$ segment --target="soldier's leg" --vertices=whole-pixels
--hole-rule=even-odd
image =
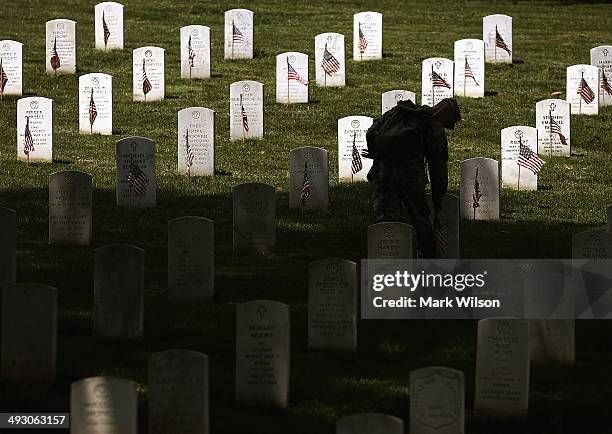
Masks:
[[[417,247],[422,257],[431,259],[437,257],[436,248],[433,233],[433,227],[430,218],[430,211],[426,201],[425,193],[408,189],[403,191],[402,198],[417,236]]]
[[[373,204],[376,223],[383,222],[396,222],[401,221],[401,211],[402,203],[400,195],[390,185],[381,185],[376,183],[372,185],[374,186],[373,200]]]

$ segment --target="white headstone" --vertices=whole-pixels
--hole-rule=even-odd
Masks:
[[[608,259],[612,259],[612,233],[598,230],[594,230],[590,231],[586,231],[574,234],[572,238],[572,258],[574,259],[591,260],[595,262]]]
[[[126,339],[141,338],[143,331],[144,277],[144,251],[137,247],[125,244],[115,244],[101,247],[95,250],[94,278],[94,334],[107,338],[116,339]]]
[[[123,5],[115,2],[102,2],[95,6],[95,49],[108,50],[116,49],[123,50],[124,45]]]
[[[448,193],[442,198],[442,206],[441,213],[438,215],[446,241],[446,246],[443,250],[439,252],[440,259],[456,259],[460,258],[460,229],[459,206],[459,197]],[[433,202],[432,204],[431,193],[427,194],[431,215],[434,216]]]
[[[165,63],[164,59],[165,51],[163,48],[147,46],[149,47],[141,47],[133,50],[133,101],[156,101],[163,100],[165,96]]]
[[[546,99],[536,103],[536,127],[538,131],[538,151],[539,155],[550,156],[570,156],[571,134],[570,124],[571,120],[570,116],[571,110],[570,104],[564,100],[556,99]],[[551,118],[552,120],[552,129],[551,126]]]
[[[410,372],[410,426],[409,433],[414,434],[464,434],[465,430],[464,424],[465,412],[465,397],[464,374],[458,370],[442,367],[427,367],[419,369]]]
[[[76,33],[76,22],[71,20],[63,19],[57,19],[46,22],[46,72],[53,75],[64,74],[76,74],[76,52],[77,48]]]
[[[239,303],[237,308],[236,347],[236,400],[247,404],[271,405],[286,407],[288,403],[290,343],[290,323],[289,306],[278,302],[263,300]]]
[[[94,134],[111,135],[113,127],[112,119],[113,117],[113,99],[112,76],[102,73],[91,73],[79,77],[79,129],[81,133],[88,134]]]
[[[498,163],[496,160],[488,158],[478,157],[461,161],[460,167],[460,214],[462,219],[473,220],[494,220],[499,219],[499,186]]]
[[[211,109],[200,107],[190,107],[178,111],[178,172],[190,176],[210,176],[214,175],[215,165],[215,112]]]
[[[571,114],[598,115],[599,102],[600,70],[597,66],[582,64],[567,66],[566,99],[571,106]]]
[[[345,350],[354,350],[357,346],[357,306],[358,286],[357,263],[344,259],[331,258],[316,261],[309,263],[308,322],[308,347],[313,348],[319,348]]]
[[[210,220],[200,217],[187,216],[170,220],[168,224],[168,285],[169,299],[188,302],[196,300],[212,300],[214,289],[214,223]]]
[[[70,410],[70,434],[137,434],[137,403],[138,397],[136,383],[126,379],[101,376],[88,378],[71,384]]]
[[[152,354],[149,360],[148,380],[149,392],[149,434],[166,434],[170,433],[193,434],[209,434],[209,399],[208,356],[198,352],[178,349],[160,352]]]
[[[305,210],[316,209],[327,211],[329,206],[329,163],[328,152],[323,149],[315,147],[303,147],[291,150],[289,158],[290,171],[289,208],[297,208]]]
[[[481,414],[493,417],[525,417],[528,409],[529,389],[530,357],[529,350],[529,325],[527,321],[507,319],[485,319],[478,322],[478,335],[476,369],[475,400],[475,412]]]
[[[508,188],[518,190],[537,190],[538,180],[538,173],[540,165],[537,150],[537,128],[526,126],[513,126],[502,129],[501,134],[502,185],[503,188]],[[519,152],[521,144],[533,153],[530,157],[527,152],[520,158]]]
[[[256,81],[238,81],[230,85],[230,140],[251,139],[262,139],[264,134],[264,85]]]
[[[404,434],[404,425],[402,420],[396,417],[387,414],[375,413],[362,413],[347,416],[340,418],[336,421],[336,434]]]
[[[372,166],[373,160],[364,157],[360,154],[367,149],[366,133],[373,122],[373,118],[366,116],[347,116],[338,120],[338,158],[339,182],[362,182],[367,181],[366,175]]]
[[[23,45],[22,43],[10,40],[0,40],[0,70],[3,71],[6,76],[6,80],[0,90],[0,96],[11,95],[21,96],[23,91],[23,55],[22,51]]]
[[[55,380],[56,372],[57,311],[57,290],[50,286],[38,283],[21,283],[2,288],[2,314],[0,370],[0,378],[20,382],[42,382],[51,383]]]
[[[309,98],[308,75],[308,55],[296,52],[286,52],[276,56],[276,103],[308,103]]]
[[[53,128],[53,100],[42,97],[28,97],[17,100],[17,156],[18,160],[33,162],[37,161],[52,162]]]
[[[413,241],[413,229],[411,225],[400,222],[383,222],[371,225],[367,228],[367,259],[390,259],[394,260],[407,259],[411,259],[415,257]]]
[[[0,207],[0,290],[6,286],[16,283],[16,255],[17,241],[16,212],[12,209]]]
[[[345,66],[346,68],[345,54],[344,35],[337,33],[323,33],[315,36],[315,61],[316,81],[317,85],[327,87],[341,87],[345,86]]]
[[[87,245],[91,242],[92,226],[92,175],[77,171],[61,171],[50,174],[49,181],[49,242],[59,244]]]
[[[181,78],[195,79],[198,78],[210,78],[211,74],[210,37],[210,28],[202,25],[191,25],[180,28]]]
[[[454,95],[454,78],[455,64],[451,59],[436,57],[423,60],[422,65],[422,75],[421,80],[422,84],[421,101],[421,105],[428,105],[432,107],[445,98],[452,98]]]
[[[272,185],[251,182],[239,184],[233,189],[233,244],[234,250],[259,254],[268,254],[274,251],[276,236],[276,191]]]
[[[575,364],[575,320],[571,319],[548,319],[546,320],[533,320],[529,321],[530,338],[530,348],[531,360],[539,362],[551,362],[567,364]]]
[[[475,39],[463,39],[455,42],[454,47],[454,59],[455,67],[454,76],[455,80],[454,87],[454,94],[458,96],[477,98],[484,97],[485,91],[485,72],[484,49],[484,41]]]
[[[599,107],[612,105],[612,45],[593,47],[590,51],[590,63],[600,69],[600,85],[598,86],[599,92]]]
[[[246,9],[233,9],[225,12],[225,16],[224,59],[252,59],[254,43],[253,32],[254,27],[253,20],[253,12]]]
[[[382,103],[381,114],[383,114],[387,111],[396,106],[399,101],[408,100],[413,101],[411,102],[416,103],[416,97],[415,93],[407,90],[391,90],[383,93],[381,97]]]
[[[382,14],[377,12],[362,12],[354,14],[353,31],[353,60],[357,61],[378,59],[382,59],[383,47],[383,31]]]
[[[485,43],[485,55],[487,63],[512,63],[513,40],[512,39],[512,17],[500,14],[496,14],[483,17],[483,40]]]
[[[116,196],[117,206],[124,207],[155,207],[156,203],[155,153],[155,142],[149,139],[141,137],[127,137],[116,142]]]

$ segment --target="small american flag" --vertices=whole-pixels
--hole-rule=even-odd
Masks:
[[[143,92],[145,96],[152,90],[152,86],[147,76],[145,66],[145,61],[143,58],[143,66],[142,71],[143,77]]]
[[[93,123],[94,123],[97,117],[97,109],[94,100],[93,95],[94,91],[92,86],[89,107],[89,119],[90,127],[93,127]]]
[[[248,117],[246,111],[242,102],[242,94],[240,97],[240,103],[242,122],[243,128],[247,133],[249,130]]]
[[[551,112],[549,112],[550,126],[550,133],[558,135],[560,140],[563,145],[567,145],[566,137],[563,135],[560,126],[553,117]]]
[[[51,53],[50,64],[53,70],[55,71],[60,68],[61,64],[60,58],[57,52],[57,38],[55,38],[54,41],[53,47],[51,51]]]
[[[186,147],[185,162],[186,166],[188,175],[190,175],[190,170],[193,165],[194,160],[195,158],[195,154],[192,147],[190,146],[189,141],[189,131],[187,128],[185,138],[185,149]]]
[[[602,91],[606,93],[611,96],[612,96],[612,87],[609,82],[603,69],[602,68],[602,72],[601,87]],[[1,70],[1,66],[0,64],[0,68]]]
[[[450,89],[451,85],[443,78],[437,73],[436,72],[432,70],[431,78],[433,87],[444,87]]]
[[[465,65],[464,74],[465,78],[472,78],[474,82],[477,86],[479,86],[478,82],[477,82],[474,74],[468,62],[467,57],[465,59]]]
[[[519,141],[519,155],[517,161],[518,165],[532,171],[535,174],[537,174],[545,163],[543,159],[542,159],[527,146],[522,143],[522,141]]]
[[[134,192],[137,196],[145,196],[148,187],[149,181],[146,175],[132,159],[130,162],[130,167],[127,178],[127,182],[131,187]]]
[[[353,138],[352,149],[352,154],[351,169],[353,174],[355,174],[359,172],[363,167],[362,160],[358,150],[355,143],[356,139],[356,133],[355,133]]]
[[[232,21],[232,42],[242,44],[246,46],[249,46],[249,42],[236,25]]]
[[[363,54],[368,46],[368,42],[364,34],[361,29],[361,23],[359,23],[358,26],[358,32],[359,36],[358,47],[359,51]]]
[[[34,152],[34,144],[32,135],[29,126],[29,117],[27,117],[26,120],[26,125],[24,133],[24,154],[28,156],[29,156],[30,152]]]
[[[287,59],[287,60],[288,81],[294,80],[304,85],[308,85],[308,81],[305,81],[290,64],[288,58]]]
[[[448,250],[448,241],[447,237],[446,232],[442,227],[434,227],[433,234],[434,238],[434,242],[438,251],[442,256],[446,254]]]
[[[586,104],[589,104],[594,101],[595,97],[595,95],[593,91],[588,84],[584,78],[585,77],[581,77],[581,80],[577,90],[577,94],[584,100]]]
[[[472,208],[475,209],[480,207],[480,206],[479,202],[482,196],[480,189],[478,177],[479,173],[479,169],[477,166],[476,170],[473,187],[473,195],[472,200],[473,198]]]
[[[2,63],[2,58],[0,58],[0,96],[2,96],[4,92],[5,87],[8,81],[8,78],[6,73],[3,68]]]
[[[511,51],[510,49],[505,42],[501,35],[498,31],[496,26],[496,31],[495,29],[496,35],[496,47],[500,48],[504,50],[509,54],[507,55],[511,55]]]
[[[339,70],[341,66],[338,60],[328,51],[326,42],[323,54],[323,58],[321,66],[327,75],[331,76]]]
[[[302,205],[303,206],[307,205],[306,204],[307,199],[310,197],[311,193],[311,188],[307,171],[307,162],[305,163],[304,172],[302,186],[301,195],[300,193],[300,198]]]
[[[190,34],[188,42],[188,54],[189,66],[191,69],[194,65],[194,60],[196,56],[196,54],[194,50],[192,49],[191,36]]]
[[[103,10],[102,22],[104,42],[105,48],[107,47],[108,41],[111,33],[105,20],[105,15]]]

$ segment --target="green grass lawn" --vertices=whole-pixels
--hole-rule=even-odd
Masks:
[[[487,98],[459,100],[465,120],[450,135],[450,191],[458,194],[459,161],[478,156],[500,159],[499,130],[510,125],[535,125],[535,103],[565,89],[565,66],[589,62],[589,48],[612,43],[612,6],[574,2],[404,1],[258,2],[125,0],[125,50],[106,53],[94,50],[94,2],[35,0],[27,2],[7,0],[0,9],[0,39],[14,39],[24,43],[24,96],[45,96],[54,99],[54,163],[30,166],[16,161],[16,97],[0,102],[0,205],[18,212],[18,281],[41,281],[59,289],[58,380],[48,392],[5,385],[0,390],[0,410],[69,410],[69,383],[93,375],[115,375],[136,380],[141,386],[141,430],[146,433],[146,365],[149,353],[172,348],[194,349],[210,355],[211,401],[211,430],[218,433],[333,433],[336,417],[363,411],[388,412],[409,422],[409,371],[428,365],[450,366],[466,372],[466,423],[468,432],[589,433],[612,432],[610,420],[612,377],[611,326],[604,322],[577,322],[577,363],[574,368],[533,366],[528,423],[491,423],[472,415],[476,324],[471,321],[361,321],[358,352],[346,354],[307,351],[307,263],[323,257],[364,258],[366,249],[366,227],[373,222],[369,186],[337,184],[337,119],[349,115],[379,116],[381,92],[405,88],[420,94],[421,60],[433,56],[452,57],[454,40],[482,36],[482,16],[498,12],[513,16],[515,65],[486,65]],[[605,206],[612,201],[612,108],[606,106],[597,117],[572,117],[572,157],[548,159],[536,192],[502,191],[500,222],[465,222],[460,229],[463,258],[570,258],[572,233],[605,225]],[[290,303],[292,320],[290,407],[281,411],[259,410],[234,406],[235,303],[258,298]],[[93,282],[93,248],[124,241],[146,249],[145,337],[141,342],[110,343],[92,336]],[[215,220],[215,303],[177,305],[167,303],[166,266],[167,220],[188,214]],[[78,21],[78,73],[105,72],[114,76],[114,136],[79,136],[77,110],[78,75],[53,78],[45,75],[45,20],[66,18]],[[85,248],[47,245],[48,174],[60,170],[81,170],[94,175],[93,245]],[[314,35],[331,30],[346,35],[347,59],[352,57],[352,14],[371,9],[384,14],[384,58],[380,61],[357,63],[347,60],[347,87],[324,89],[314,85]],[[277,186],[277,253],[267,258],[235,256],[232,251],[232,186],[245,181],[261,181]],[[149,137],[157,142],[157,208],[149,210],[116,209],[114,142],[130,135]],[[176,112],[188,106],[204,106],[217,111],[216,176],[190,179],[176,174]],[[305,214],[288,208],[288,156],[291,148],[316,145],[330,151],[332,212]],[[247,78],[265,83],[265,140],[229,143],[229,84]],[[166,48],[166,100],[156,103],[132,103],[132,49],[149,44]],[[304,105],[275,105],[275,55],[287,51],[303,51],[310,57],[311,103]],[[180,80],[179,27],[198,23],[211,27],[213,78],[201,81]],[[223,61],[223,12],[234,7],[247,7],[255,11],[255,59],[247,61]]]

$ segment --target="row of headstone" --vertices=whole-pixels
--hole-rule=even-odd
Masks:
[[[209,394],[208,361],[207,355],[193,351],[177,349],[154,353],[150,356],[148,366],[148,385],[149,389],[148,408],[149,434],[176,432],[199,434],[209,434]],[[136,383],[127,379],[105,376],[87,378],[71,384],[71,433],[86,434],[116,433],[137,434],[138,408],[138,397]]]

